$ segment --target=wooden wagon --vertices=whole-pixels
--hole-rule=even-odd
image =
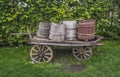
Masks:
[[[99,46],[104,45],[99,43],[99,41],[103,38],[101,37],[96,37],[94,40],[86,42],[82,41],[64,41],[62,42],[54,41],[47,39],[37,38],[35,35],[33,38],[29,38],[31,39],[27,42],[32,45],[33,45],[30,51],[30,58],[34,63],[49,62],[52,60],[53,56],[53,51],[51,47],[52,46],[63,46],[64,48],[64,46],[68,47],[66,46],[72,47],[72,52],[75,58],[79,60],[83,59],[87,59],[91,58],[92,54],[92,50],[95,46]]]
[[[85,23],[79,23],[81,24],[78,28],[78,38],[75,40],[74,41],[70,39],[64,40],[50,40],[52,39],[48,38],[49,33],[49,26],[50,28],[49,23],[40,23],[40,27],[39,28],[41,29],[38,29],[38,35],[32,37],[31,33],[29,29],[29,27],[27,30],[30,38],[28,42],[29,44],[33,45],[33,46],[30,51],[30,58],[34,63],[49,62],[52,60],[53,56],[53,51],[51,47],[52,46],[59,46],[68,47],[66,46],[72,47],[72,52],[75,58],[79,60],[83,59],[87,59],[91,58],[92,54],[92,50],[95,46],[99,46],[104,45],[99,43],[99,42],[102,38],[103,37],[99,37],[95,36],[95,25],[93,20],[87,21],[88,20],[84,20]],[[55,30],[57,31],[61,31],[65,32],[63,30],[56,30],[57,28],[58,27],[58,29],[60,29],[62,28],[59,28],[60,24],[59,26],[50,25],[53,26],[52,28],[50,29],[55,29],[53,27],[54,27],[56,28]],[[71,26],[75,27],[76,26],[71,23],[73,25],[70,25],[71,20],[68,24],[68,28],[70,28]],[[74,31],[73,28],[69,29],[68,30]],[[71,34],[75,36],[75,37],[72,37],[75,38],[76,32],[75,34]],[[79,41],[83,39],[84,39],[86,40],[83,41]],[[54,31],[54,30],[53,31],[51,30],[50,33]],[[60,36],[58,35],[60,38],[61,36],[60,34]],[[80,27],[80,31],[79,29]],[[44,38],[43,36],[44,34]],[[80,35],[80,39],[79,37]],[[45,38],[46,36],[47,38]],[[91,38],[92,36],[92,40]],[[48,25],[45,25],[46,24]],[[75,29],[76,31],[76,28]],[[55,32],[54,33],[55,35]],[[68,40],[70,41],[67,41]]]

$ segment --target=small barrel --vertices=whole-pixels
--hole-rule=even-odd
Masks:
[[[62,24],[57,24],[52,22],[51,27],[49,38],[50,39],[57,42],[60,42],[65,40],[65,26]]]
[[[77,22],[75,21],[63,21],[63,24],[65,24],[66,30],[66,37],[65,35],[66,40],[73,41],[71,40],[76,40],[76,36],[77,30],[76,31],[77,26]]]
[[[40,22],[39,25],[37,33],[37,37],[42,38],[48,38],[50,33],[49,33],[51,25],[50,23],[46,23]]]
[[[93,40],[95,37],[95,20],[80,20],[78,25],[78,29],[77,36],[78,40],[82,40],[86,41]]]

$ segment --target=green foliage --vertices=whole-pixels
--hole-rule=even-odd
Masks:
[[[30,60],[28,55],[31,47],[25,46],[13,47],[6,47],[0,48],[0,77],[119,77],[120,75],[120,58],[119,60],[120,54],[119,55],[120,50],[120,41],[104,41],[105,46],[97,47],[97,48],[93,50],[93,55],[91,59],[89,60],[79,61],[74,58],[72,54],[71,50],[70,50],[63,48],[60,52],[61,48],[57,49],[59,48],[53,49],[57,52],[54,54],[54,58],[53,61],[49,63],[35,64],[31,64],[31,60]],[[81,71],[75,72],[70,72],[63,69],[69,68],[70,64],[71,66],[73,64],[81,64],[85,65],[85,69]],[[81,68],[83,68],[82,66]]]
[[[120,29],[119,25],[120,21],[120,13],[119,15],[120,10],[118,9],[120,5],[119,4],[120,1],[114,0],[117,2],[112,2],[112,0],[72,0],[2,0],[4,1],[0,1],[0,23],[0,45],[6,45],[21,44],[25,42],[27,38],[24,36],[16,35],[18,36],[11,36],[10,33],[17,32],[26,32],[28,26],[32,32],[35,32],[37,29],[38,23],[42,21],[43,22],[56,22],[58,23],[64,20],[87,19],[95,19],[97,27],[96,28],[97,34],[114,39],[120,39]],[[109,15],[110,12],[112,12],[112,16]]]

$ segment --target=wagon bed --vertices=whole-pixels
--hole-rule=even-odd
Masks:
[[[44,45],[57,46],[99,46],[104,44],[97,43],[104,37],[97,37],[93,40],[87,42],[83,41],[77,41],[79,40],[73,41],[66,41],[68,40],[62,41],[54,41],[47,39],[39,38],[35,36],[29,40],[28,43],[31,44],[35,45],[33,44],[38,45]]]

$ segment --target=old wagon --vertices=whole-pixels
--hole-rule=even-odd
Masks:
[[[53,52],[54,52],[51,47],[52,46],[63,46],[64,48],[64,46],[68,47],[66,46],[72,47],[72,52],[74,57],[79,60],[83,59],[87,59],[91,58],[92,54],[92,50],[95,46],[99,46],[104,45],[99,43],[99,41],[103,38],[101,37],[97,37],[93,40],[88,42],[80,41],[68,41],[60,42],[54,41],[47,39],[42,39],[41,37],[41,39],[35,36],[34,37],[30,39],[28,43],[32,45],[33,45],[30,51],[30,57],[33,62],[37,63],[46,62],[50,62],[52,60],[53,56]]]
[[[78,25],[80,26],[76,27],[76,21],[64,21],[63,23],[67,25],[66,29],[64,29],[64,25],[62,24],[58,25],[54,23],[51,24],[51,28],[50,30],[50,25],[49,23],[45,24],[46,23],[40,23],[39,26],[40,24],[38,31],[37,30],[37,35],[32,37],[30,32],[28,29],[30,38],[28,42],[28,43],[32,45],[33,45],[30,51],[30,58],[34,63],[49,62],[52,60],[53,56],[53,52],[54,52],[52,48],[52,46],[55,46],[72,47],[72,52],[74,57],[79,60],[83,59],[87,59],[91,58],[92,54],[92,51],[95,46],[99,46],[104,45],[98,42],[103,38],[101,37],[99,37],[95,36],[95,21],[93,20],[87,21],[89,20],[82,20]],[[64,40],[64,37],[66,37],[66,40]],[[78,39],[77,37],[78,34]],[[52,34],[49,34],[50,33]]]

